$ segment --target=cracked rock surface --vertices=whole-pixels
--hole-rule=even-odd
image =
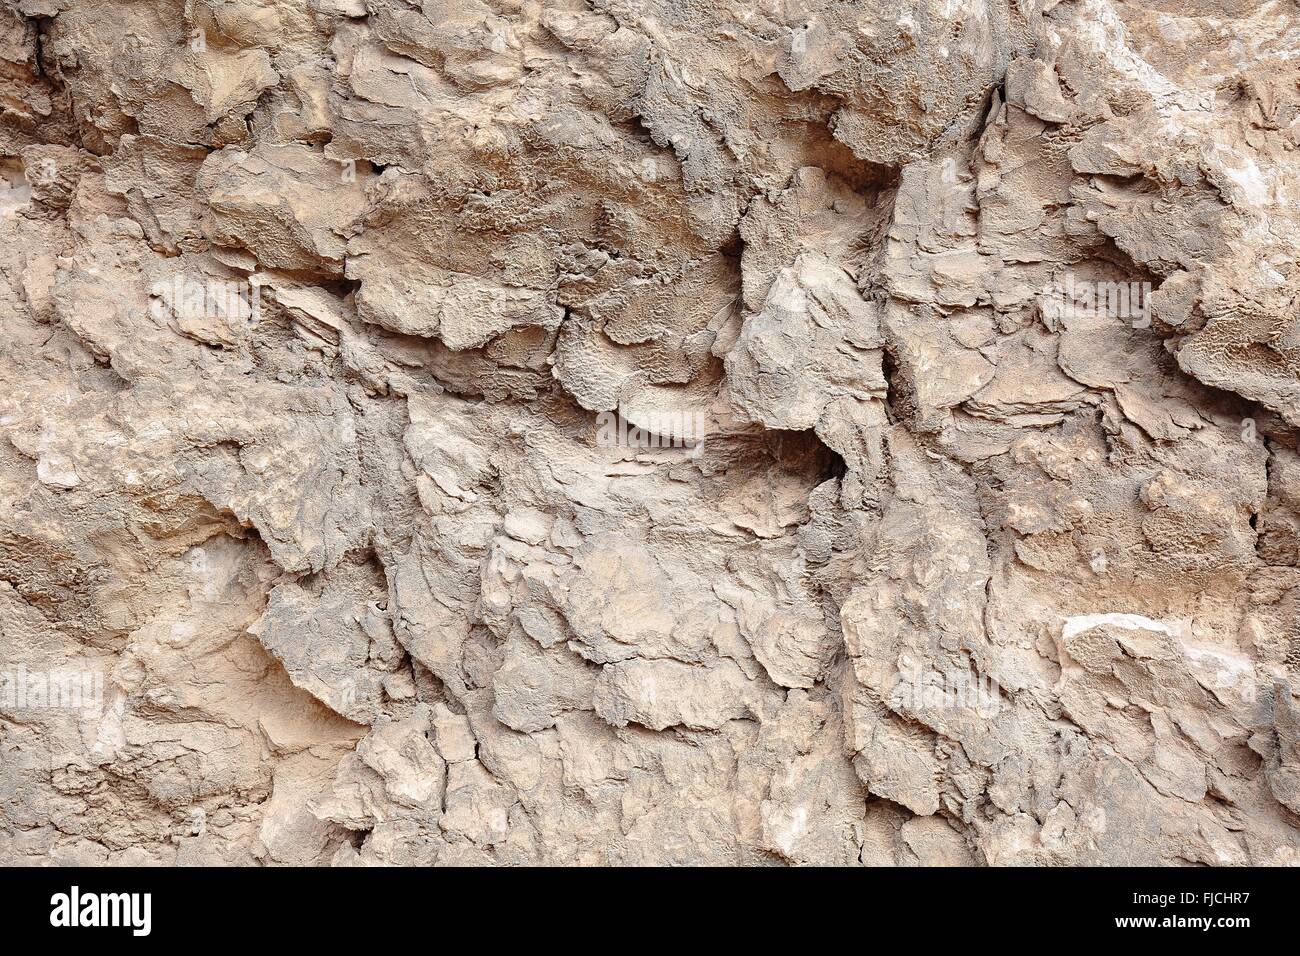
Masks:
[[[0,6],[0,864],[849,864],[890,865],[1300,864],[1300,4],[1283,0],[5,0]]]

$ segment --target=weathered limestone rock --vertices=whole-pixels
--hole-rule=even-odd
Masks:
[[[374,865],[395,864],[1280,865],[1300,863],[1300,52],[1294,5],[1256,1],[964,0],[677,3],[673,0],[310,0],[12,0],[0,9],[0,863]]]

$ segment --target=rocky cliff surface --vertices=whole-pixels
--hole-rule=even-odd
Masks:
[[[0,29],[0,863],[323,864],[1288,864],[1300,851],[1300,5],[1276,0],[4,0]]]

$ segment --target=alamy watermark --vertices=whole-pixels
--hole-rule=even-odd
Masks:
[[[105,698],[105,675],[98,671],[72,670],[28,671],[22,664],[12,671],[0,671],[0,710],[48,710],[52,709],[102,711]]]
[[[704,443],[707,415],[701,411],[671,411],[642,413],[637,415],[637,424],[633,423],[618,412],[606,411],[596,416],[597,431],[596,440],[597,447],[650,449],[669,448],[699,448]]]
[[[1052,289],[1063,296],[1063,309],[1066,314],[1104,314],[1130,322],[1133,328],[1142,329],[1151,327],[1151,304],[1152,284],[1148,281],[1128,281],[1122,282],[1083,280],[1078,278],[1071,272],[1067,272],[1063,279],[1057,280]]]
[[[991,676],[978,674],[969,663],[964,669],[956,666],[941,671],[933,666],[923,666],[904,654],[899,671],[891,680],[886,699],[892,708],[914,712],[944,710],[973,710],[983,717],[991,717],[1001,709],[1003,701],[999,685]]]
[[[148,892],[114,893],[82,892],[79,886],[73,885],[67,893],[55,893],[50,900],[51,911],[49,919],[50,925],[57,928],[100,927],[121,927],[130,929],[135,937],[150,936],[152,894]]]
[[[165,319],[169,310],[180,316],[190,318],[203,318],[226,322],[233,329],[255,323],[261,319],[261,286],[248,281],[201,280],[177,274],[168,281],[153,282],[151,293],[154,298],[150,305],[151,314],[160,321]]]
[[[58,180],[58,167],[56,162],[48,156],[40,159],[32,172],[33,183],[39,185],[54,185]]]

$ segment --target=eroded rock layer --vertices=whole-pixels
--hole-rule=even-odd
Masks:
[[[1300,6],[1278,0],[4,0],[0,29],[0,863],[320,864],[1288,864],[1300,858]]]

